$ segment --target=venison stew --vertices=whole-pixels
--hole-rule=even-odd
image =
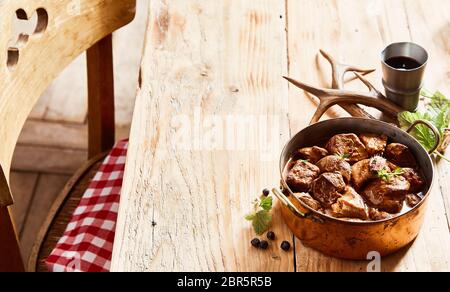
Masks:
[[[284,172],[287,184],[299,200],[309,206],[313,206],[315,210],[336,218],[351,220],[370,220],[375,221],[392,217],[406,212],[418,205],[423,197],[426,186],[425,180],[421,170],[417,165],[416,159],[407,146],[389,139],[385,134],[362,133],[358,135],[354,133],[345,133],[332,136],[325,145],[316,145],[300,149],[287,166]]]
[[[405,131],[391,124],[376,120],[356,118],[340,118],[323,121],[308,126],[291,138],[283,150],[280,160],[281,190],[274,188],[273,193],[282,202],[281,213],[286,224],[302,243],[325,254],[344,259],[365,260],[370,252],[378,252],[382,257],[391,254],[406,246],[416,238],[423,223],[434,175],[433,163],[429,154],[408,132],[420,124],[427,125],[439,140],[439,131],[432,125],[423,121],[417,122]],[[436,141],[436,148],[440,142]]]

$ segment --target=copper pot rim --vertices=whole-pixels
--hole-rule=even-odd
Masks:
[[[403,214],[397,215],[391,218],[375,221],[354,221],[333,217],[315,210],[310,207],[300,200],[298,200],[299,203],[312,214],[336,223],[347,224],[347,225],[366,226],[376,225],[395,221],[406,216],[420,208],[428,199],[433,188],[435,181],[435,167],[430,155],[429,155],[424,148],[424,153],[426,154],[427,158],[432,166],[432,177],[428,190],[425,195],[420,202],[420,203]],[[344,117],[340,118],[335,118],[323,121],[310,125],[293,135],[289,141],[284,145],[282,153],[284,153],[290,142],[299,134],[306,129],[321,124],[325,123],[329,123],[338,120],[352,120],[359,121],[368,120],[370,119],[355,117]],[[290,188],[286,182],[283,174],[285,166],[283,162],[283,158],[284,157],[280,156],[280,171],[281,179],[283,184],[283,188],[286,188],[293,197],[294,193]],[[391,124],[378,120],[370,120],[375,121],[387,127],[393,128],[397,130],[401,130],[401,129]],[[417,140],[413,137],[409,136],[412,143],[418,144],[423,148]]]

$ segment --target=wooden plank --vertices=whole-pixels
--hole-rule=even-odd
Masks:
[[[425,47],[429,53],[430,57],[425,82],[425,86],[431,90],[439,90],[445,94],[450,99],[450,76],[449,71],[450,65],[449,50],[450,41],[449,37],[450,33],[450,29],[448,21],[448,16],[450,12],[450,4],[448,1],[444,3],[435,0],[431,1],[422,1],[409,2],[405,7],[406,13],[409,19],[408,26],[410,30],[411,39]],[[447,223],[450,229],[450,163],[441,160],[437,165],[438,179],[438,186],[445,205],[447,217]]]
[[[114,60],[116,108],[116,126],[129,128],[131,124],[138,84],[139,70],[142,59],[142,55],[147,27],[148,17],[148,8],[150,0],[137,0],[136,16],[132,23],[115,32],[113,39]]]
[[[115,116],[114,85],[113,59],[112,40],[112,35],[109,35],[97,43],[87,51],[88,90],[88,157],[90,159],[106,151],[111,150],[114,145],[115,139]]]
[[[361,1],[351,0],[339,1],[303,1],[289,0],[288,5],[288,28],[290,75],[314,84],[329,86],[331,75],[328,68],[328,64],[315,57],[320,48],[327,49],[347,63],[379,68],[379,53],[388,42],[410,40],[414,30],[420,31],[420,35],[427,38],[424,42],[425,47],[433,50],[433,42],[436,38],[442,43],[441,31],[446,20],[445,15],[447,8],[441,9],[442,1]],[[449,258],[450,238],[445,213],[443,198],[437,185],[432,191],[426,222],[420,236],[409,249],[382,260],[382,269],[388,271],[424,271],[449,270]],[[305,247],[297,239],[297,271],[367,271],[367,263],[346,261],[330,258]],[[315,109],[308,96],[294,88],[290,88],[291,130],[294,133],[307,125],[309,119],[296,114],[297,109],[304,109],[307,113]],[[435,68],[427,76],[435,76],[439,79],[446,75],[445,71],[438,72],[437,68],[448,68],[448,64],[436,65],[430,62],[430,66]],[[369,78],[380,87],[381,74],[378,72]],[[357,84],[350,84],[349,88],[364,88]],[[443,46],[442,55],[446,53],[448,61],[448,50]],[[442,175],[440,180],[448,180],[448,176]],[[426,27],[430,30],[423,31],[421,27]],[[426,19],[433,18],[432,24]],[[412,16],[412,9],[417,14]],[[445,194],[448,201],[448,190]],[[406,12],[405,7],[410,7],[412,5]],[[321,20],[319,26],[317,19]],[[416,42],[418,37],[413,38]]]
[[[60,175],[41,174],[39,177],[38,182],[30,207],[29,212],[24,223],[24,227],[20,238],[22,255],[25,261],[27,261],[33,245],[34,245],[37,234],[40,229],[42,224],[46,218],[54,200],[63,188],[68,180],[70,176]]]
[[[54,148],[46,147],[22,145],[18,145],[15,151],[12,169],[16,171],[26,171],[63,174],[71,175],[87,160],[87,152],[84,150],[78,150]]]
[[[430,55],[430,59],[427,69],[425,85],[431,89],[438,89],[450,96],[450,90],[448,70],[450,66],[449,51],[448,16],[450,12],[450,3],[446,1],[430,0],[432,1],[418,0],[414,1],[402,1],[405,17],[399,22],[399,18],[390,13],[389,18],[393,31],[402,27],[404,31],[408,30],[409,34],[395,36],[395,41],[407,40],[415,42],[426,48]],[[450,271],[450,237],[448,219],[448,208],[450,185],[448,172],[449,164],[441,160],[436,167],[437,176],[428,209],[427,217],[422,231],[415,243],[407,252],[400,263],[391,268],[396,270],[419,271]],[[392,11],[393,1],[385,1],[386,11]]]
[[[40,120],[29,119],[26,123],[21,133],[18,144],[24,146],[35,146],[47,148],[67,149],[87,151],[87,125],[83,124],[67,123],[51,122]],[[130,125],[116,125],[116,136],[117,140],[127,139],[129,137]]]
[[[38,174],[36,173],[12,172],[10,180],[11,180],[11,191],[13,195],[15,202],[11,209],[13,216],[14,222],[19,234],[20,234],[23,228],[24,223],[37,182]]]
[[[63,123],[51,122],[40,120],[29,119],[26,123],[21,133],[18,144],[32,146],[32,145],[55,148],[65,148],[79,150],[87,150],[87,128],[86,124]]]
[[[255,236],[249,224],[243,218],[251,209],[252,202],[262,188],[279,185],[278,158],[282,144],[288,139],[287,108],[287,85],[280,77],[286,73],[285,7],[283,1],[257,0],[253,1],[239,0],[233,1],[168,0],[150,2],[150,24],[142,70],[142,87],[137,98],[134,116],[112,266],[114,271],[294,271],[293,254],[282,252],[276,243],[267,253],[250,247],[250,240]],[[279,212],[274,212],[274,228],[280,240],[290,239],[291,235],[279,218]],[[226,126],[227,117],[250,119],[257,127],[252,127],[244,122]],[[227,130],[231,133],[224,145],[222,139]],[[235,131],[240,131],[243,136],[237,136]],[[242,147],[234,142],[243,142]]]

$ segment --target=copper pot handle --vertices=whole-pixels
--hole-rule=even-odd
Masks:
[[[293,214],[302,219],[307,218],[307,214],[302,212],[279,190],[280,189],[274,188],[272,191],[275,196],[280,200],[282,204],[290,210]]]
[[[409,135],[411,131],[419,125],[423,125],[429,128],[433,133],[436,139],[435,145],[428,152],[430,155],[434,153],[439,147],[441,144],[441,138],[439,130],[433,124],[428,121],[424,120],[416,120],[406,131]]]

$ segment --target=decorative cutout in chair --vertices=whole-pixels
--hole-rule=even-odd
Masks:
[[[32,17],[29,17],[24,9],[19,9],[16,11],[12,26],[15,34],[14,38],[10,41],[10,45],[8,49],[7,65],[10,70],[13,70],[18,63],[20,54],[20,50],[25,47],[28,42],[30,37],[34,37],[39,36],[44,33],[47,28],[49,19],[47,11],[43,8],[38,8],[34,13]]]

